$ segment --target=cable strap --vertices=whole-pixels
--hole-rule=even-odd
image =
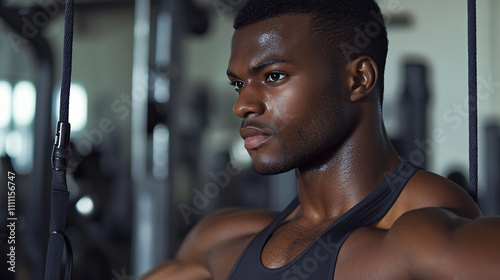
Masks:
[[[477,201],[478,163],[478,128],[477,105],[477,34],[476,11],[476,0],[468,0],[468,52],[469,74],[469,193],[475,201]]]
[[[60,111],[59,116],[59,120],[66,123],[68,122],[69,108],[69,101],[71,81],[72,63],[73,39],[74,12],[73,0],[66,0],[65,22],[64,37],[63,62],[63,72],[61,88]]]
[[[72,55],[74,10],[73,5],[73,0],[66,0],[63,69],[63,74],[61,87],[59,120],[57,126],[51,161],[53,173],[51,196],[50,223],[50,233],[47,251],[45,273],[45,280],[60,280],[63,265],[64,251],[66,256],[64,279],[69,280],[71,277],[72,264],[73,260],[71,243],[69,239],[65,234],[65,230],[69,196],[67,189],[66,172],[68,168],[71,155],[70,144],[70,125],[68,121],[69,111],[69,101],[71,81]]]

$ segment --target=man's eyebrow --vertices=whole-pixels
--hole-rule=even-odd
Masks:
[[[227,71],[227,75],[228,77],[237,78],[237,75],[233,73],[228,69]]]
[[[250,74],[254,74],[271,65],[279,63],[284,63],[287,61],[280,59],[270,59],[272,60],[267,60],[263,62],[256,66],[252,67],[249,71]]]
[[[272,60],[267,60],[261,63],[260,64],[249,69],[249,73],[252,74],[254,74],[271,65],[279,63],[283,63],[287,62],[287,61],[280,59],[270,59]],[[227,72],[227,76],[230,77],[237,78],[237,75],[233,73],[228,69]]]

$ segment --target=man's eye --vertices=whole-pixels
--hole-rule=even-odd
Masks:
[[[230,82],[230,85],[234,87],[235,90],[239,90],[242,89],[243,85],[243,82],[239,81],[234,81]]]
[[[277,82],[281,80],[286,77],[286,75],[278,73],[271,73],[267,75],[266,82]]]

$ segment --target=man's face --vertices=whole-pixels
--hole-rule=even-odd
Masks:
[[[330,62],[315,48],[310,35],[310,16],[306,14],[294,15],[290,14],[256,23],[235,31],[232,42],[232,51],[228,69],[228,76],[239,94],[233,109],[234,113],[242,119],[242,126],[240,133],[245,140],[245,146],[253,160],[254,169],[261,174],[275,174],[298,168],[319,167],[333,155],[347,132],[347,107],[348,97],[340,92],[345,86],[337,82],[339,75]]]

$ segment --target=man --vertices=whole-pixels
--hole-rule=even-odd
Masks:
[[[275,174],[295,169],[299,196],[282,213],[227,209],[211,215],[196,226],[185,239],[175,259],[159,266],[143,279],[197,280],[212,279],[260,279],[500,279],[500,219],[481,217],[477,206],[460,187],[441,177],[407,163],[397,155],[387,137],[382,118],[383,75],[387,50],[387,36],[378,5],[372,0],[293,1],[279,0],[250,0],[241,10],[236,19],[230,59],[227,75],[239,95],[233,110],[242,120],[241,134],[256,171],[263,174]]]

